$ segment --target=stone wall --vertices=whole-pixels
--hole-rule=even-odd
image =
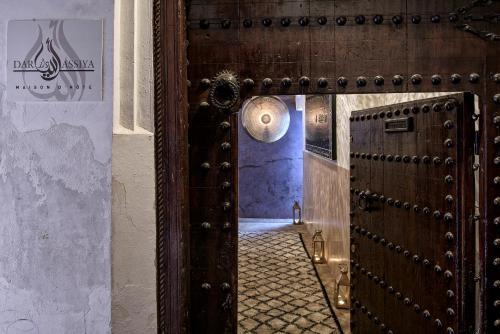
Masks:
[[[113,1],[89,0],[22,0],[24,1],[0,1],[0,246],[0,332],[8,334],[75,333],[110,333],[111,312],[111,260],[110,256],[111,204],[111,149],[113,82]],[[10,101],[5,93],[7,48],[6,33],[8,20],[29,18],[100,18],[104,20],[103,102],[57,103],[22,103]]]

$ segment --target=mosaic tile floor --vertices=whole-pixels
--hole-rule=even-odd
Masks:
[[[339,333],[337,326],[323,294],[321,287],[311,262],[306,253],[298,233],[288,232],[245,232],[239,234],[238,320],[239,324],[238,333],[256,333],[260,334],[275,333]]]

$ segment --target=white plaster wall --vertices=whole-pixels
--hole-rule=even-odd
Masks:
[[[115,0],[115,56],[114,73],[115,79],[114,102],[114,121],[113,128],[115,133],[129,134],[134,133],[150,134],[154,132],[153,115],[153,68],[152,15],[152,0]]]
[[[152,53],[152,0],[115,0],[115,74],[112,171],[112,219],[113,223],[112,238],[112,333],[125,334],[153,334],[157,332],[156,277],[155,255],[156,243],[154,146],[153,129],[153,83],[152,74],[153,68]]]
[[[113,72],[113,0],[1,0],[0,5],[0,226],[0,333],[17,334],[110,333],[111,312],[110,241],[111,215],[111,159]],[[5,95],[6,73],[6,31],[8,19],[28,19],[31,18],[104,18],[103,102],[87,103],[18,103],[7,100]]]
[[[112,195],[113,199],[112,212],[113,229],[112,252],[112,321],[113,333],[122,334],[153,334],[157,332],[156,309],[156,277],[155,256],[156,236],[155,213],[154,141],[153,135],[146,135],[114,134],[113,139]]]

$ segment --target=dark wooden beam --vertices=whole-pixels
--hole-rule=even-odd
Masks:
[[[185,36],[185,0],[154,0],[153,7],[154,71],[155,149],[156,179],[157,260],[158,333],[174,334],[187,332],[188,275],[189,255],[188,211],[187,194],[188,181],[187,155],[188,151],[187,138],[187,88]]]

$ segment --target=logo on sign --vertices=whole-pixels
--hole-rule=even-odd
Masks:
[[[102,34],[102,22],[91,20],[39,20],[29,21],[9,21],[8,62],[10,66],[9,77],[9,95],[15,99],[32,100],[78,101],[85,100],[97,100],[101,98],[100,88],[101,90]],[[34,36],[21,39],[15,37],[22,33]],[[95,40],[90,39],[85,33],[93,35]],[[31,41],[28,45],[25,40]]]

